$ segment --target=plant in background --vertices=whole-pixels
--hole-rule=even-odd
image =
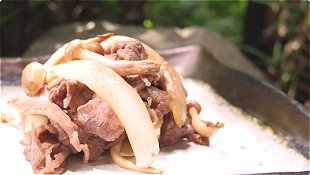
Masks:
[[[144,7],[145,18],[149,21],[146,24],[152,23],[152,27],[167,26],[176,26],[180,27],[199,26],[206,27],[212,30],[216,31],[220,33],[231,42],[236,45],[239,45],[242,39],[243,17],[244,12],[247,6],[247,1],[227,1],[223,2],[209,1],[188,1],[172,0],[167,2],[159,1],[146,1]],[[143,25],[148,28],[150,27]]]
[[[107,1],[103,0],[93,1],[68,1],[46,0],[39,1],[35,0],[30,0],[26,1],[20,1],[19,3],[7,1],[2,2],[1,7],[1,44],[1,56],[20,56],[31,43],[42,35],[48,29],[54,26],[67,22],[93,20],[97,19],[106,20],[117,23],[133,25],[140,25],[146,28],[173,26],[183,27],[194,26],[201,26],[218,32],[243,51],[251,55],[250,59],[265,72],[272,82],[291,97],[295,98],[301,102],[309,104],[309,7],[308,2],[298,1],[279,1],[275,2],[259,1],[249,1],[245,0],[221,2],[213,1],[183,1],[179,0],[163,1],[153,1],[147,0],[135,1],[127,1],[115,0]],[[249,10],[249,5],[254,3],[268,7],[268,11],[263,12],[264,20],[268,21],[268,27],[263,26],[254,19],[261,16],[254,13],[255,17],[250,26],[243,21],[249,15],[244,13]],[[260,27],[266,28],[253,40],[254,45],[246,44],[242,43],[244,35],[242,30],[256,30]],[[255,45],[262,40],[261,46],[267,47],[267,50]]]
[[[241,49],[253,56],[257,58],[256,63],[263,69],[266,74],[275,85],[285,92],[291,97],[296,99],[309,108],[309,64],[310,64],[309,59],[309,7],[307,2],[297,1],[293,2],[289,1],[267,2],[260,2],[255,1],[255,3],[259,3],[266,6],[268,10],[264,12],[267,13],[265,20],[271,21],[269,25],[263,31],[261,35],[262,45],[267,46],[272,49],[271,50],[260,48],[256,48],[249,45],[242,45]]]

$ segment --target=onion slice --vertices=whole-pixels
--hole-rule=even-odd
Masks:
[[[149,56],[149,59],[154,60],[158,60],[162,61],[163,65],[162,69],[164,70],[164,76],[166,80],[166,89],[168,93],[172,98],[172,100],[170,106],[171,107],[174,119],[178,127],[182,127],[184,124],[186,119],[187,111],[186,102],[186,98],[187,94],[185,88],[183,87],[182,78],[168,62],[155,51],[147,45],[143,44],[143,45]]]
[[[136,166],[139,168],[146,168],[150,166],[155,159],[159,151],[159,145],[155,131],[148,112],[142,100],[136,91],[122,78],[110,68],[103,64],[98,62],[86,60],[77,60],[55,66],[51,68],[51,72],[56,74],[59,77],[76,80],[86,85],[100,97],[109,103],[118,117],[125,129],[136,159]]]
[[[162,170],[153,168],[152,167],[142,168],[137,167],[133,162],[121,156],[121,154],[122,142],[115,144],[110,150],[110,154],[114,162],[119,166],[123,168],[132,170],[144,173],[153,174],[162,174],[163,172]]]
[[[166,79],[166,89],[168,93],[172,98],[170,105],[170,107],[172,110],[173,116],[177,126],[181,127],[184,125],[186,118],[187,113],[186,100],[186,96],[187,96],[185,88],[183,87],[182,78],[168,62],[149,46],[141,42],[146,51],[148,55],[148,59],[158,61],[162,63],[163,65],[161,69],[163,70],[165,79]],[[100,43],[103,48],[104,48],[118,41],[137,41],[136,39],[125,36],[121,36],[117,35],[116,36],[112,36],[106,40]]]

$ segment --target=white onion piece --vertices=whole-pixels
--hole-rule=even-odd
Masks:
[[[163,117],[159,117],[161,118],[157,118],[159,119],[155,122],[153,122],[153,125],[155,129],[158,140],[160,137],[161,131],[161,127],[163,123],[164,122]]]
[[[18,111],[17,111],[15,107],[10,104],[0,104],[0,123],[7,123],[14,127],[18,129],[20,128],[21,120],[21,118]]]
[[[162,68],[164,72],[164,76],[166,80],[167,84],[166,85],[166,89],[168,93],[172,98],[170,105],[170,106],[172,110],[173,116],[176,123],[179,127],[183,126],[185,122],[187,113],[186,100],[186,96],[187,96],[185,88],[183,86],[182,79],[181,77],[170,64],[154,50],[152,48],[145,44],[141,42],[146,51],[148,55],[148,59],[153,60],[159,61],[163,64]],[[116,35],[117,36],[112,36],[106,40],[100,43],[103,48],[104,48],[118,41],[137,41],[137,39],[131,38],[126,36],[122,36]]]
[[[41,125],[47,125],[48,123],[48,119],[45,115],[35,114],[27,114],[25,120],[25,127],[24,132],[30,132],[32,130],[32,126],[37,127]]]
[[[152,167],[140,168],[136,166],[133,162],[126,158],[121,156],[121,152],[122,142],[116,144],[110,148],[110,154],[114,162],[115,163],[119,166],[123,168],[132,170],[144,173],[153,174],[162,174],[163,172],[162,170],[153,168]]]
[[[110,68],[103,64],[98,62],[86,60],[77,60],[55,66],[50,70],[58,76],[63,78],[76,80],[86,85],[100,97],[109,103],[118,117],[125,129],[136,158],[136,166],[139,168],[145,168],[150,166],[156,157],[159,151],[159,144],[148,112],[142,100],[136,91],[122,78]]]
[[[184,124],[186,119],[187,111],[186,102],[186,98],[187,94],[185,88],[183,87],[182,78],[168,62],[155,51],[147,45],[143,44],[143,45],[147,52],[150,60],[158,60],[162,61],[163,65],[162,67],[166,81],[166,89],[168,93],[172,98],[172,100],[170,106],[172,110],[173,116],[177,126],[182,127]]]

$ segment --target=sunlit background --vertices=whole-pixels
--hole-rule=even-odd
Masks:
[[[197,26],[204,27],[219,33],[239,49],[266,75],[267,79],[290,96],[295,98],[309,108],[309,11],[309,2],[297,0],[291,1],[211,1],[187,1],[171,0],[167,2],[163,1],[119,1],[115,0],[107,1],[102,0],[92,1],[74,1],[38,0],[13,1],[3,0],[1,4],[1,57],[11,57],[22,56],[29,46],[32,43],[45,34],[46,31],[57,25],[78,21],[105,20],[115,23],[126,25],[136,25],[148,28],[169,27],[176,26],[182,28],[190,26]]]

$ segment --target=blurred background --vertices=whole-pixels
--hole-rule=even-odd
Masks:
[[[100,20],[106,20],[117,24],[141,26],[145,28],[169,27],[176,26],[182,28],[190,26],[197,26],[204,27],[219,33],[227,40],[234,45],[253,63],[260,69],[271,83],[286,93],[291,97],[296,99],[310,109],[309,96],[309,69],[310,65],[309,54],[309,2],[297,0],[287,1],[249,1],[245,0],[239,1],[189,1],[171,0],[167,2],[163,1],[152,1],[146,0],[134,1],[106,0],[86,1],[34,0],[15,1],[1,0],[1,57],[11,57],[22,56],[29,46],[51,28],[58,25],[77,21]]]

